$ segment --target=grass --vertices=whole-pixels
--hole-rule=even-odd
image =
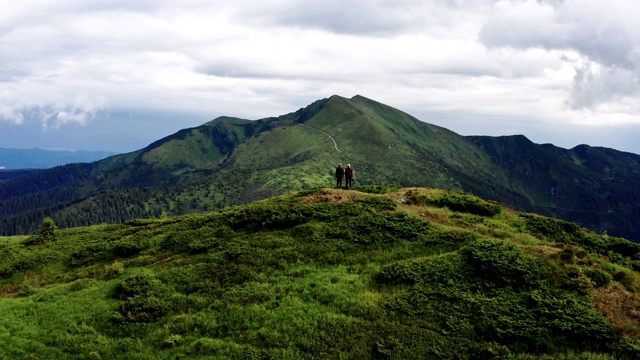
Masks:
[[[28,238],[28,236],[0,236],[0,244],[18,243]]]
[[[54,239],[36,243],[25,237],[3,238],[0,242],[4,256],[0,260],[0,358],[69,359],[248,358],[373,358],[406,359],[417,358],[610,359],[637,357],[640,346],[636,310],[640,304],[638,276],[633,267],[632,245],[545,218],[533,218],[499,208],[472,195],[420,188],[406,189],[392,187],[363,187],[364,192],[322,188],[295,193],[211,213],[159,219],[138,219],[123,224],[56,230]],[[552,233],[559,225],[565,233]]]

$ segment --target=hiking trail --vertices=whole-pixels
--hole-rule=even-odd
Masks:
[[[303,124],[299,124],[299,125],[307,127],[313,129],[322,133],[329,137],[333,142],[334,144],[335,149],[339,152],[341,152],[342,151],[338,149],[337,143],[333,137],[331,135],[324,131],[319,129],[312,126],[307,125]]]

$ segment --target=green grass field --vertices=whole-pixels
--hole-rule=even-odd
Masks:
[[[56,230],[55,239],[43,240],[41,236],[0,238],[0,358],[15,359],[236,359],[240,358],[397,359],[505,359],[634,359],[640,354],[640,327],[637,320],[639,279],[637,271],[640,246],[621,239],[600,236],[563,221],[514,212],[470,195],[431,189],[367,186],[355,191],[321,189],[305,191],[211,213],[160,219],[138,219],[123,224]]]

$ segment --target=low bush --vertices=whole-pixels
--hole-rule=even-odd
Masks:
[[[370,196],[360,197],[360,198],[356,199],[357,202],[375,207],[378,211],[391,211],[395,209],[397,205],[394,200],[386,197]]]
[[[584,274],[591,280],[596,288],[605,287],[610,284],[613,279],[612,275],[604,271],[598,269],[588,268],[584,270]]]
[[[581,228],[577,224],[557,219],[550,218],[534,214],[522,213],[518,217],[524,221],[524,231],[539,238],[545,238],[557,242],[573,245],[581,248],[587,251],[606,256],[613,262],[631,266],[634,259],[640,251],[640,245],[624,239],[614,237],[598,235]]]
[[[166,300],[157,296],[147,296],[140,295],[125,299],[120,308],[120,312],[127,321],[135,323],[148,323],[156,321],[167,314],[170,309],[170,307]]]
[[[69,287],[69,291],[71,292],[75,292],[83,290],[91,287],[96,285],[98,283],[93,279],[81,279],[74,281]]]
[[[567,289],[576,291],[581,294],[587,295],[591,293],[595,289],[595,285],[589,276],[587,276],[585,272],[581,267],[575,266],[568,266],[564,272],[565,284],[564,284]]]
[[[427,205],[441,207],[446,207],[453,211],[462,212],[483,216],[494,216],[498,214],[502,211],[502,207],[498,204],[493,202],[488,202],[475,196],[462,193],[448,192],[444,192],[439,196],[433,196],[421,195],[414,191],[405,193],[408,203],[418,205]]]
[[[623,338],[619,343],[614,346],[613,352],[616,359],[627,360],[640,359],[640,340],[638,339]]]
[[[118,261],[114,261],[113,263],[106,265],[104,271],[106,276],[113,277],[119,276],[120,275],[124,273],[125,269],[124,265],[120,262]]]
[[[119,299],[123,300],[127,298],[132,297],[139,295],[143,295],[151,293],[158,287],[157,282],[158,281],[147,275],[134,275],[123,280],[117,283],[115,287],[115,292]]]
[[[28,297],[36,294],[38,291],[37,289],[29,285],[25,285],[21,287],[20,287],[17,293],[18,296],[21,297]]]
[[[167,314],[171,308],[168,291],[158,280],[146,275],[134,275],[117,283],[115,289],[115,293],[119,299],[123,301],[120,310],[121,319],[128,322],[139,323],[148,323],[156,321]]]
[[[508,285],[518,287],[523,287],[534,286],[545,280],[548,273],[548,270],[543,262],[539,259],[522,253],[513,243],[500,240],[480,239],[469,243],[467,247],[462,250],[465,255],[470,266],[476,271],[473,272],[486,281],[499,286],[504,286]]]
[[[326,240],[326,235],[329,231],[329,226],[324,222],[319,222],[313,221],[307,223],[295,226],[291,231],[292,236],[299,239],[306,241],[319,241]]]
[[[68,261],[68,265],[72,267],[78,267],[85,266],[107,259],[109,256],[109,254],[105,243],[98,243],[96,244],[91,244],[81,247],[70,254]]]
[[[558,353],[573,349],[605,349],[614,337],[613,328],[602,315],[592,309],[588,298],[581,292],[567,292],[548,280],[549,270],[535,259],[521,253],[515,245],[501,241],[481,239],[471,242],[458,253],[397,262],[382,267],[375,277],[377,283],[386,286],[395,286],[395,291],[386,293],[382,303],[386,310],[397,317],[399,323],[412,324],[399,336],[394,339],[387,337],[379,343],[376,351],[382,354],[390,354],[404,346],[417,346],[404,336],[417,328],[439,330],[430,337],[445,335],[445,339],[439,340],[440,345],[453,339],[477,339],[465,345],[464,353],[481,358],[499,358],[518,353],[531,353],[535,354]],[[442,348],[440,357],[455,358],[454,354]]]
[[[621,284],[629,291],[634,292],[639,290],[638,287],[633,279],[633,277],[623,270],[619,270],[613,274],[613,279]]]
[[[137,254],[143,250],[148,247],[148,241],[144,238],[133,235],[135,236],[126,237],[118,240],[112,243],[111,247],[111,251],[117,256],[122,257],[128,257]]]
[[[402,186],[396,185],[360,185],[353,188],[354,190],[367,193],[374,194],[386,194],[400,190]]]

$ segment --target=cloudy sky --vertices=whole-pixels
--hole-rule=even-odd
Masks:
[[[348,97],[359,94],[403,110],[424,121],[440,125],[464,135],[502,135],[523,134],[536,143],[551,143],[566,148],[586,143],[640,154],[640,21],[640,2],[625,0],[470,1],[458,0],[236,0],[232,1],[106,0],[0,0],[0,147],[132,151],[183,128],[196,126],[222,115],[254,119],[284,114],[335,94]]]

